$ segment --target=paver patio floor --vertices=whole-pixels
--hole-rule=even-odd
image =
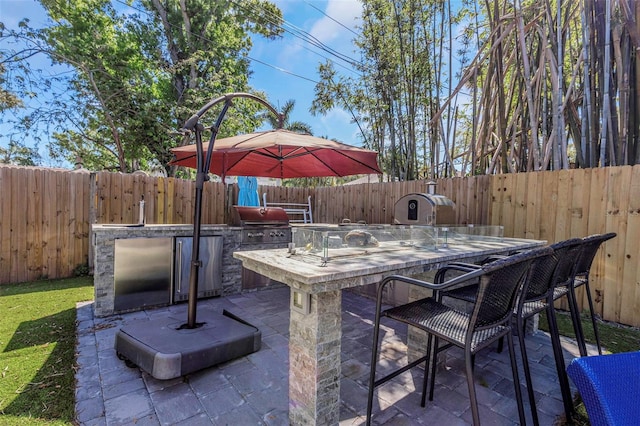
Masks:
[[[232,296],[199,300],[198,309],[226,309],[259,328],[262,333],[262,348],[258,352],[176,379],[161,381],[136,368],[130,368],[115,355],[114,344],[116,331],[129,321],[144,317],[180,313],[186,317],[187,305],[183,304],[104,318],[93,318],[92,303],[78,305],[78,325],[76,409],[77,421],[83,425],[288,425],[288,366],[289,288],[283,287]],[[413,369],[376,389],[373,424],[406,425],[428,424],[469,425],[471,419],[461,350],[451,349],[440,359],[434,399],[420,408],[421,369]],[[375,302],[350,291],[343,291],[341,404],[340,425],[359,425],[365,422],[368,380],[371,351]],[[483,423],[493,425],[510,425],[518,423],[507,350],[497,353],[495,348],[488,348],[476,357],[476,384]],[[549,336],[541,331],[526,337],[541,425],[551,425],[564,413]],[[406,326],[388,322],[383,331],[384,369],[406,362]],[[577,353],[577,348],[569,339],[563,339],[567,364]],[[525,400],[525,410],[530,420],[529,407]]]

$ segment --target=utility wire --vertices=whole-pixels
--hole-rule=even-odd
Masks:
[[[300,39],[345,62],[352,66],[361,66],[359,61],[339,52],[323,43],[314,36],[291,23],[285,20],[282,20],[282,25],[279,24],[280,18],[275,16],[268,11],[263,9],[262,12],[268,19],[270,23],[279,27],[285,32],[289,33],[295,37]],[[252,12],[248,7],[235,0],[228,0],[233,4],[242,9],[248,12]]]
[[[352,33],[356,36],[360,35],[354,31],[350,28],[346,26],[332,17],[327,14],[322,10],[305,0],[303,0],[307,5],[315,9],[319,12],[321,13],[331,20],[344,28]]]
[[[351,65],[358,62],[355,60],[339,53],[331,53],[332,49],[326,46],[314,37],[285,20],[281,20],[287,25],[294,29],[288,29],[278,23],[274,16],[271,13],[271,18],[268,18],[268,22],[277,26],[294,37],[302,40],[317,47],[326,52],[338,57]],[[292,72],[247,55],[246,58],[251,61],[256,62],[285,73],[317,84],[317,81],[297,74]],[[358,72],[343,65],[321,54],[310,49],[303,45],[301,47],[353,73],[358,74]],[[123,0],[114,0],[114,1],[139,12],[149,17],[154,16],[147,10],[136,7],[127,3]],[[190,32],[191,35],[201,40],[212,43],[213,41],[198,34]],[[233,0],[229,0],[230,2],[246,11],[252,12],[247,7]],[[264,15],[268,17],[269,11],[263,9]],[[318,42],[309,41],[314,39]]]
[[[246,57],[249,59],[256,62],[274,69],[281,72],[297,77],[301,79],[306,80],[315,84],[319,82],[312,79],[296,74],[292,72],[276,66],[257,59],[249,57]]]

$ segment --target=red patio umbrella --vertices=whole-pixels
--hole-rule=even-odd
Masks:
[[[217,140],[217,134],[228,109],[235,98],[251,99],[263,105],[279,118],[282,124],[282,116],[266,101],[254,95],[246,93],[230,93],[212,100],[187,120],[182,130],[185,136],[195,135],[195,144],[183,146],[172,150],[175,158],[170,164],[188,166],[196,169],[194,215],[194,227],[188,305],[188,322],[181,327],[192,329],[201,325],[196,322],[200,232],[201,224],[202,197],[204,182],[208,179],[207,172],[212,172],[222,177],[227,175],[246,176],[277,177],[283,178],[298,177],[343,176],[357,174],[381,173],[376,162],[376,152],[310,136],[282,130],[263,132]],[[212,128],[209,143],[202,143],[202,132],[204,128],[198,121],[211,107],[224,104]]]
[[[209,171],[220,176],[253,176],[283,178],[342,176],[381,173],[377,163],[377,152],[325,139],[280,129],[241,135],[215,140],[213,148]],[[195,144],[171,149],[175,158],[170,164],[196,168],[197,154]],[[208,143],[203,143],[203,151],[208,151]]]

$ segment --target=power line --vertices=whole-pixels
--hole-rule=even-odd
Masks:
[[[351,65],[357,64],[358,62],[326,46],[314,37],[285,20],[282,20],[284,23],[293,28],[292,30],[285,28],[274,21],[275,17],[268,11],[263,9],[264,14],[267,18],[268,22],[279,27],[284,31],[289,33],[294,37],[302,40],[319,48],[324,51],[340,58]],[[247,55],[246,58],[250,60],[261,64],[292,76],[318,84],[318,82],[312,79],[297,74],[266,62]],[[143,14],[150,18],[154,16],[147,10],[136,7],[127,3],[123,0],[114,0],[114,1]],[[348,68],[341,64],[334,61],[329,58],[302,45],[301,47],[351,72],[358,74],[355,70]],[[205,41],[211,43],[214,41],[192,32],[188,32],[193,36]],[[241,4],[233,0],[229,0],[230,2],[246,11],[252,12]],[[316,40],[316,42],[310,41],[311,40]],[[170,22],[169,25],[174,26]]]
[[[251,60],[274,69],[281,72],[306,80],[315,84],[319,83],[318,82],[309,78],[296,74],[292,72],[276,66],[257,59],[253,58],[247,56],[247,58]]]
[[[348,56],[324,44],[316,37],[293,24],[272,14],[268,10],[262,9],[262,11],[270,23],[277,26],[284,31],[301,40],[312,45],[329,54],[347,63],[352,66],[357,66],[361,65],[359,61]],[[235,0],[228,0],[233,4],[242,9],[249,12],[254,12]],[[280,19],[283,23],[281,26],[279,23]]]
[[[354,31],[329,15],[317,7],[305,0],[303,0],[306,4],[315,9],[319,12],[321,13],[334,22],[341,26],[355,35],[358,36],[359,34]]]

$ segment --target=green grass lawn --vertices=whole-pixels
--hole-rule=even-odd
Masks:
[[[0,425],[71,425],[74,417],[75,370],[75,337],[76,303],[93,299],[93,284],[92,277],[77,278],[6,285],[0,285],[0,312],[2,316],[0,323]]]

